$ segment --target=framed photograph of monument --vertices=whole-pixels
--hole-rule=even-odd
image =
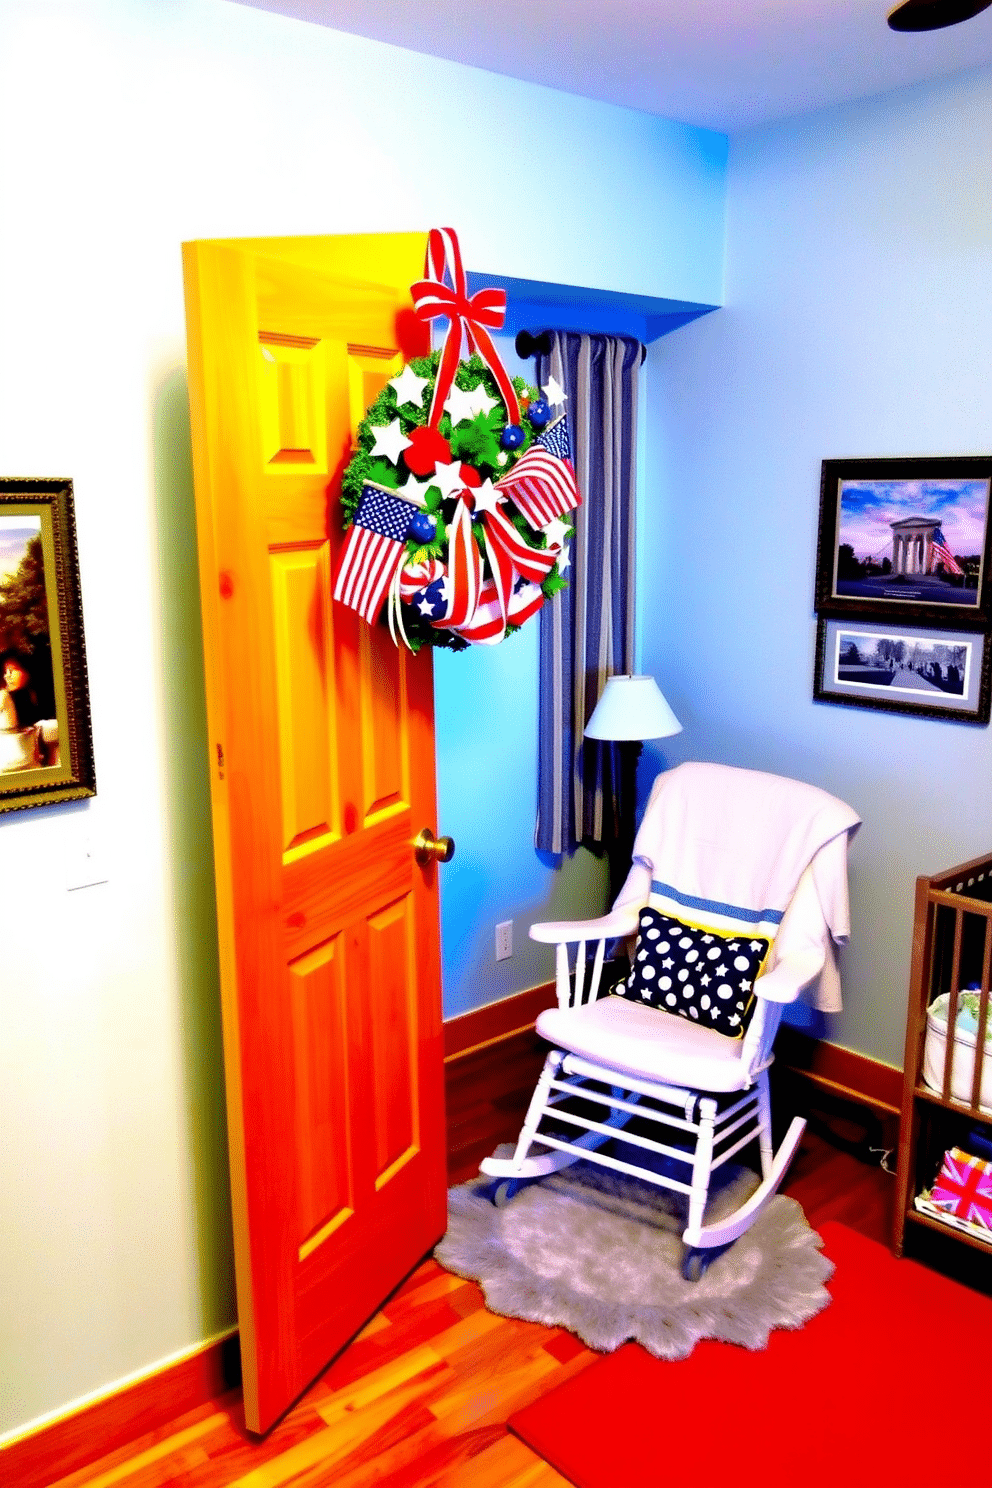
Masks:
[[[815,603],[820,615],[896,614],[931,626],[981,630],[992,622],[992,572],[990,568],[992,457],[968,457],[823,461],[822,470]]]
[[[813,698],[845,705],[914,714],[953,721],[983,724],[989,723],[992,645],[988,636],[977,632],[919,628],[878,618],[873,620],[821,617],[818,623]]]
[[[0,812],[54,804],[96,794],[71,480],[15,477],[0,479]]]

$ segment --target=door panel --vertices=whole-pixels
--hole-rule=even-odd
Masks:
[[[334,660],[328,643],[331,632],[329,546],[326,542],[314,547],[277,551],[271,555],[274,634],[283,815],[283,849],[290,850],[340,832],[336,785],[334,720],[331,705],[335,679],[328,665]]]
[[[326,473],[326,445],[324,356],[321,341],[261,331],[259,335],[259,414],[263,462],[267,469],[305,469],[308,474]]]
[[[349,344],[347,348],[351,436],[354,442],[357,438],[357,427],[365,413],[390,379],[402,370],[402,360],[388,347],[361,346]]]
[[[410,900],[406,896],[368,918],[371,979],[381,990],[377,1016],[372,1026],[372,1073],[377,1085],[386,1095],[377,1105],[375,1133],[376,1186],[381,1189],[402,1162],[416,1151],[418,1143],[416,1111],[416,1050],[410,1044],[411,1017],[410,1012],[411,995],[415,980],[414,941]]]
[[[337,935],[289,965],[296,1080],[297,1130],[310,1133],[310,1142],[295,1149],[299,1200],[298,1215],[299,1260],[303,1260],[332,1234],[355,1210],[350,1131],[347,1002],[341,935]]]
[[[186,244],[184,254],[221,955],[221,975],[246,1418],[253,1430],[265,1430],[439,1237],[446,1223],[436,867],[415,864],[412,842],[422,826],[436,822],[430,653],[414,658],[331,599],[331,574],[341,545],[339,483],[366,402],[411,355],[427,350],[426,335],[410,316],[408,286],[422,271],[423,236],[260,241]]]
[[[369,826],[384,813],[401,808],[408,802],[409,784],[406,767],[409,756],[403,665],[398,649],[385,634],[366,631],[362,635],[360,652],[363,708],[362,726],[363,790],[362,796],[364,821]]]

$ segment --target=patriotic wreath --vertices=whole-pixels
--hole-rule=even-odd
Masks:
[[[425,644],[459,651],[471,644],[496,644],[518,629],[565,583],[571,522],[565,519],[579,504],[564,410],[565,396],[552,377],[543,397],[521,377],[509,378],[488,333],[504,324],[505,292],[483,288],[469,299],[456,236],[451,229],[435,229],[429,234],[425,278],[411,287],[416,313],[424,320],[444,316],[450,321],[443,349],[409,362],[382,390],[358,426],[358,448],[342,478],[342,511],[347,535],[335,578],[334,597],[374,624],[384,610],[393,640],[417,651]],[[463,340],[471,354],[460,361]]]

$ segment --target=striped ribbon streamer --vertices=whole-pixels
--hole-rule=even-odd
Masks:
[[[437,428],[460,360],[463,336],[471,350],[477,350],[494,376],[504,402],[509,423],[519,424],[520,412],[516,393],[488,331],[503,327],[506,303],[505,290],[493,287],[482,288],[469,297],[457,236],[452,228],[435,228],[429,233],[425,265],[425,278],[410,286],[416,315],[427,321],[441,317],[449,320],[428,418],[429,427]]]

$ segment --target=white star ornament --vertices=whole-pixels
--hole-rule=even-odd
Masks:
[[[475,390],[467,391],[453,385],[444,404],[445,410],[449,413],[453,427],[472,419],[476,416],[474,408]]]
[[[430,379],[421,377],[414,373],[411,366],[406,365],[400,374],[389,380],[389,384],[395,391],[397,406],[401,407],[411,403],[418,408],[422,408],[424,391]]]
[[[426,507],[427,492],[434,483],[432,479],[421,480],[411,475],[406,484],[397,491],[397,495],[415,504],[422,509]]]
[[[563,545],[567,535],[571,530],[571,525],[556,517],[543,528],[549,547],[559,547]]]
[[[482,384],[470,392],[473,416],[481,414],[487,415],[497,404],[497,400],[489,395]]]
[[[558,405],[564,406],[568,396],[562,387],[553,375],[549,375],[549,379],[547,384],[543,388],[548,403],[553,406]]]
[[[485,512],[495,512],[499,503],[505,499],[493,484],[488,476],[478,487],[470,488],[474,501],[474,514],[478,516]]]
[[[461,462],[455,462],[449,463],[437,462],[433,476],[429,477],[429,484],[438,488],[441,492],[443,499],[447,500],[454,496],[463,489],[465,484],[461,474]]]
[[[372,426],[374,444],[370,454],[374,456],[382,455],[395,465],[402,451],[413,442],[403,434],[399,418],[394,418],[387,426]]]

